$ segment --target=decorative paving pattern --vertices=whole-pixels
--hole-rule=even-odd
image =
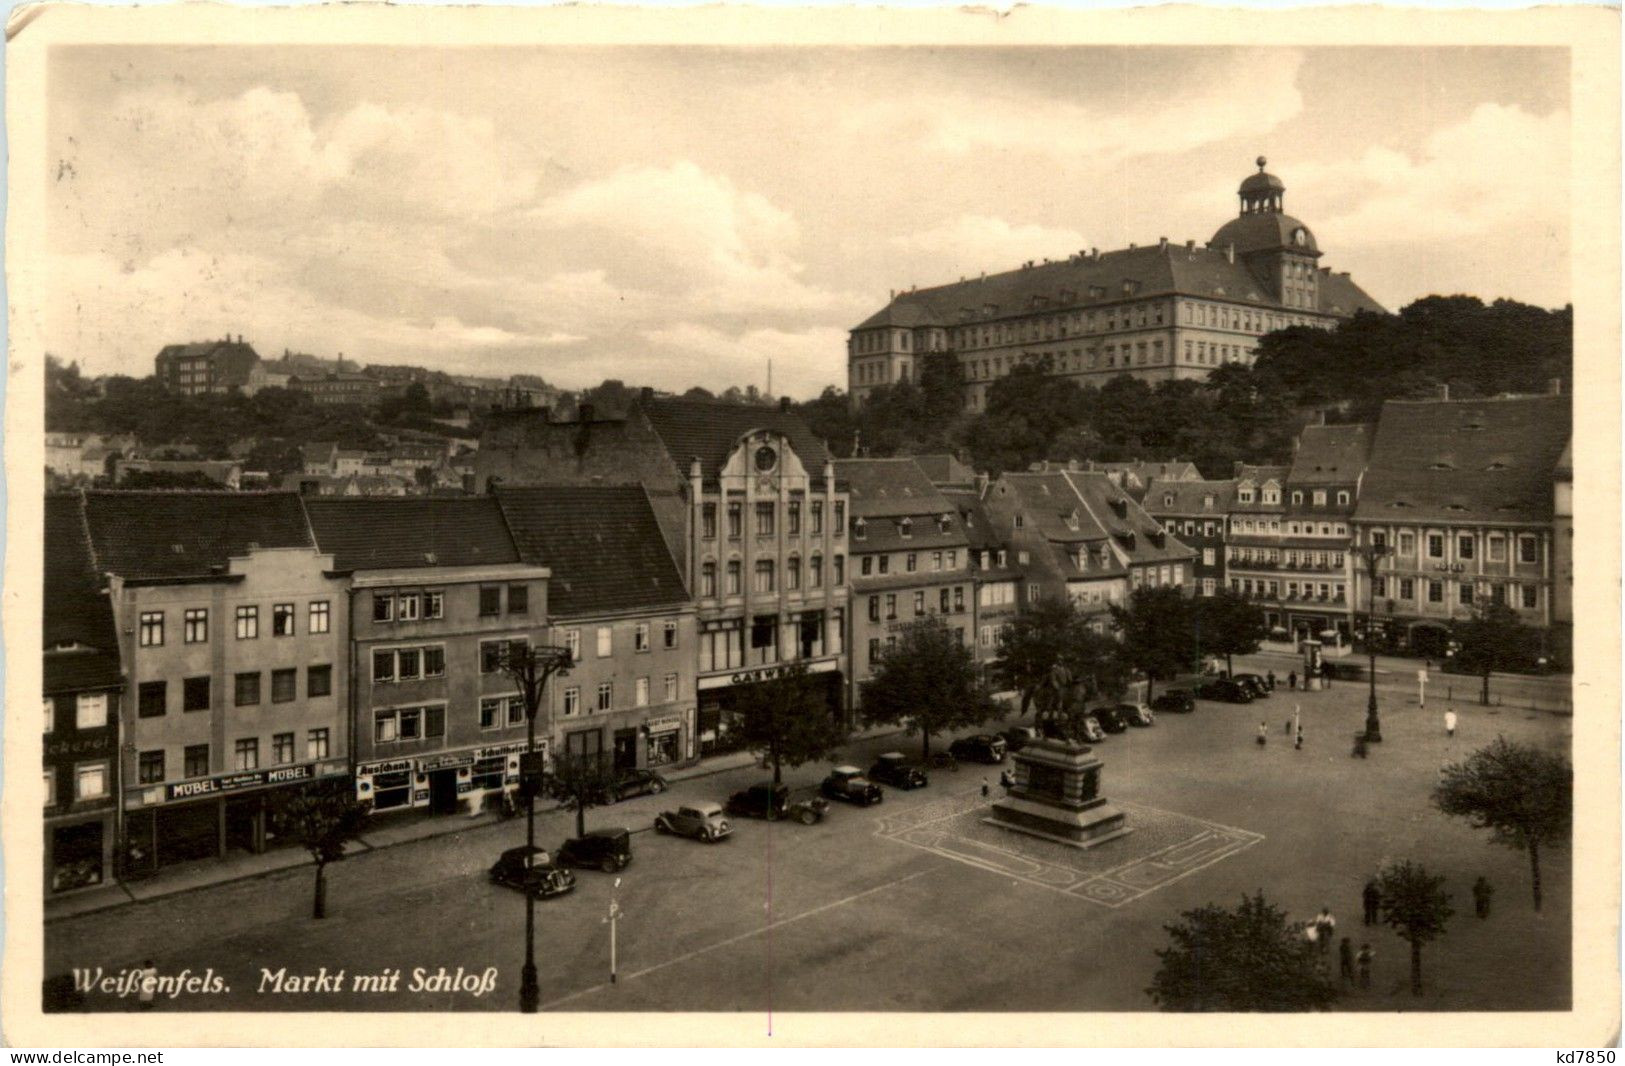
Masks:
[[[1112,803],[1125,812],[1132,834],[1085,851],[986,824],[990,801],[976,788],[878,819],[878,836],[1107,907],[1119,907],[1240,852],[1264,839],[1263,835],[1171,812],[1113,799]]]

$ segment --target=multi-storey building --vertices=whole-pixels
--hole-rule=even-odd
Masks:
[[[1222,225],[1202,248],[1193,240],[1102,253],[1092,249],[1059,261],[1029,262],[1017,270],[930,288],[894,292],[887,306],[851,330],[848,347],[849,395],[860,403],[878,386],[918,380],[923,359],[935,356],[956,360],[962,373],[967,410],[984,410],[988,387],[1022,363],[1037,361],[1055,375],[1095,385],[1121,373],[1151,381],[1205,378],[1217,365],[1251,362],[1262,334],[1293,325],[1328,328],[1360,311],[1383,310],[1349,276],[1318,265],[1321,252],[1308,226],[1283,212],[1284,184],[1264,170],[1261,157],[1258,171],[1240,183],[1240,216]]]
[[[86,496],[85,517],[96,569],[107,574],[130,698],[121,703],[122,763],[118,775],[132,868],[150,868],[175,861],[266,849],[274,828],[266,819],[268,793],[348,771],[346,696],[349,681],[345,582],[333,574],[333,558],[314,544],[298,498],[291,494],[188,492],[105,492]]]
[[[1377,624],[1403,633],[1416,654],[1439,656],[1445,651],[1450,621],[1468,617],[1480,603],[1503,603],[1515,609],[1526,623],[1544,629],[1552,624],[1558,582],[1554,474],[1570,441],[1573,414],[1567,397],[1553,395],[1472,400],[1388,401],[1381,411],[1362,491],[1353,518],[1356,542],[1389,548],[1377,571],[1375,593]],[[1363,608],[1370,595],[1366,575],[1356,568],[1355,600]]]
[[[1112,481],[1139,502],[1144,502],[1147,489],[1153,481],[1169,482],[1201,480],[1201,474],[1193,463],[1186,461],[1159,462],[1135,460],[1131,461],[1109,462],[1088,461],[1082,469],[1107,473]]]
[[[1554,627],[1571,627],[1573,620],[1573,540],[1574,534],[1572,440],[1565,445],[1554,471],[1553,512],[1554,521],[1552,551],[1553,555],[1552,620]]]
[[[119,719],[123,682],[111,605],[92,562],[80,496],[54,495],[46,497],[44,513],[43,684],[44,708],[43,766],[45,790],[44,845],[44,877],[46,892],[62,892],[103,883],[116,875]]]
[[[489,797],[518,782],[519,757],[527,742],[525,706],[503,664],[511,644],[557,643],[547,628],[548,569],[523,562],[494,498],[309,498],[304,501],[316,542],[332,559],[330,570],[348,580],[352,726],[356,791],[380,812],[422,806],[442,814],[466,805],[478,810]],[[545,750],[547,730],[538,722],[538,746]]]
[[[832,713],[843,706],[847,596],[847,492],[837,481],[828,451],[786,403],[776,408],[652,397],[646,390],[623,417],[602,417],[584,403],[573,420],[555,420],[548,411],[494,412],[476,457],[476,483],[482,492],[497,484],[578,484],[639,482],[646,491],[698,608],[698,731],[702,754],[728,746],[726,713],[738,686],[764,679],[786,661],[801,660],[822,680]]]
[[[944,489],[944,495],[957,512],[965,535],[971,575],[975,588],[974,620],[976,629],[975,651],[978,665],[984,668],[999,657],[999,634],[1019,611],[1018,596],[1021,574],[1013,565],[1006,541],[1000,537],[983,504],[982,493],[987,489],[987,478],[980,477],[974,489]]]
[[[1286,628],[1297,636],[1328,640],[1340,648],[1351,640],[1354,603],[1351,598],[1353,569],[1351,524],[1373,437],[1373,427],[1367,424],[1309,425],[1299,435],[1285,485],[1286,501],[1278,574],[1278,599]]]
[[[323,405],[370,405],[376,402],[380,395],[380,385],[377,379],[365,374],[353,372],[335,372],[320,377],[306,376],[292,377],[287,384],[291,389],[309,394],[313,402]]]
[[[847,485],[850,495],[849,558],[852,605],[850,649],[854,702],[860,693],[859,683],[875,674],[884,655],[898,644],[902,629],[919,620],[936,615],[967,644],[975,640],[975,585],[970,571],[969,547],[960,515],[911,458],[841,460],[835,463],[835,479]]]
[[[1103,473],[1056,471],[1039,473],[1011,473],[1001,476],[982,497],[996,536],[1008,542],[1014,566],[1022,575],[1017,604],[1024,606],[1049,597],[1067,596],[1104,632],[1111,604],[1123,604],[1134,587],[1171,585],[1187,588],[1195,553],[1171,535]]]
[[[1283,589],[1280,577],[1283,549],[1285,507],[1283,493],[1289,468],[1284,466],[1259,466],[1237,463],[1235,470],[1235,489],[1224,540],[1224,572],[1232,591],[1261,601],[1273,636],[1278,640],[1291,639],[1282,604]]]
[[[249,386],[252,372],[259,362],[259,357],[251,345],[244,343],[240,334],[235,340],[229,335],[223,340],[166,345],[155,358],[155,376],[167,390],[185,395],[221,394]]]
[[[1142,492],[1142,507],[1168,531],[1193,550],[1192,581],[1196,595],[1211,596],[1227,585],[1225,566],[1227,528],[1236,490],[1236,480],[1167,480],[1158,478],[1150,481]]]
[[[695,610],[642,486],[573,486],[499,487],[495,494],[524,562],[549,568],[548,603],[551,638],[571,650],[574,663],[567,676],[554,681],[548,694],[552,737],[557,749],[578,755],[610,752],[616,770],[674,765],[697,758]]]

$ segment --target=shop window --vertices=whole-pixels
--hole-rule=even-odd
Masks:
[[[272,703],[279,703],[291,702],[297,697],[297,668],[286,668],[272,671]]]
[[[501,609],[502,589],[497,586],[482,586],[479,590],[479,617],[494,617],[500,615]]]
[[[294,605],[290,603],[273,604],[273,636],[278,637],[293,636],[295,631],[294,618]]]
[[[140,752],[138,759],[138,783],[145,784],[162,783],[165,779],[165,753],[162,749]]]
[[[235,633],[236,639],[256,639],[258,635],[258,606],[236,606],[235,611]]]
[[[167,711],[167,682],[163,681],[141,682],[138,687],[138,717],[145,718],[161,716]]]
[[[330,632],[331,614],[329,600],[311,601],[308,607],[308,632],[312,634],[324,634]]]
[[[106,761],[76,765],[75,774],[75,801],[85,801],[103,798],[107,793],[108,766]]]
[[[189,778],[205,777],[210,774],[210,748],[208,744],[186,745],[184,752],[184,777]]]
[[[260,704],[261,699],[261,674],[257,672],[237,673],[234,679],[234,705],[239,706],[248,706]]]
[[[324,697],[330,695],[332,691],[331,672],[331,665],[314,665],[307,668],[307,697],[311,698]]]
[[[208,610],[204,608],[193,608],[184,610],[183,621],[183,641],[188,644],[208,642]]]
[[[234,750],[234,769],[239,771],[254,770],[258,768],[258,738],[242,738],[235,741]]]
[[[205,711],[210,709],[210,677],[206,676],[185,678],[183,684],[183,711]]]
[[[285,764],[295,762],[295,735],[290,732],[273,735],[273,762],[277,764]]]

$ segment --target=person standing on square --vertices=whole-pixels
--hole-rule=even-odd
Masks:
[[[1448,737],[1453,738],[1457,725],[1457,716],[1453,709],[1447,709],[1444,716],[1444,723],[1446,732]]]

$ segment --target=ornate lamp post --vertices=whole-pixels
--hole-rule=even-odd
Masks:
[[[1354,552],[1365,562],[1368,579],[1368,606],[1367,625],[1365,634],[1369,657],[1368,670],[1369,690],[1364,738],[1369,743],[1382,741],[1375,682],[1375,656],[1374,621],[1375,583],[1379,560],[1389,554],[1388,546],[1371,543],[1369,541]]]
[[[526,797],[526,867],[531,869],[534,858],[534,800],[541,783],[542,771],[535,748],[536,721],[548,679],[556,674],[566,673],[573,660],[571,651],[566,646],[510,646],[503,663],[504,672],[515,681],[524,703],[527,725],[527,743],[521,766],[521,787]],[[525,951],[520,990],[520,1011],[534,1014],[539,1008],[539,984],[534,952],[534,896],[529,890],[527,877]]]

